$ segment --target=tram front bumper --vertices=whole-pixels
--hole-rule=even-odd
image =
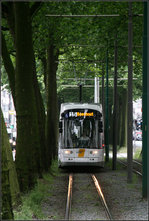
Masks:
[[[99,158],[65,158],[61,161],[59,161],[59,167],[72,166],[95,166],[104,167],[104,161]]]

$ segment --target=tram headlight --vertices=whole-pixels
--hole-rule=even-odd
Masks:
[[[92,154],[96,154],[95,155],[99,153],[97,152],[99,151],[96,150],[92,151]]]
[[[66,149],[64,153],[68,155],[73,153],[73,151],[67,150]]]
[[[9,139],[9,143],[12,144],[13,142],[13,140],[11,139]]]
[[[16,142],[14,140],[12,144],[14,147],[16,144]]]

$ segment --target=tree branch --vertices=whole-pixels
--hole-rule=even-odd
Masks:
[[[30,9],[31,21],[37,12],[41,7],[43,3],[44,2],[35,2]]]
[[[16,108],[15,95],[15,70],[12,63],[7,47],[4,35],[1,32],[2,46],[2,56],[4,64],[5,69],[7,73],[9,81],[9,83],[11,90],[15,106]]]
[[[3,2],[2,5],[2,17],[5,18],[6,18],[6,17],[8,13],[8,6],[5,4],[8,4]]]

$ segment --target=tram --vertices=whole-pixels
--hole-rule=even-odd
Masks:
[[[61,105],[59,125],[59,133],[58,156],[58,167],[73,166],[97,166],[104,167],[104,142],[103,125],[102,106],[97,104],[82,103],[62,103]]]

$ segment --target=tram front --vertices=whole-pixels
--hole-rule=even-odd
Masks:
[[[87,166],[87,165],[100,166],[104,167],[104,144],[103,129],[102,116],[101,112],[96,110],[90,109],[70,109],[65,111],[61,114],[61,118],[59,128],[60,135],[59,138],[59,148],[58,153],[59,167],[75,165],[78,166],[82,165]]]

